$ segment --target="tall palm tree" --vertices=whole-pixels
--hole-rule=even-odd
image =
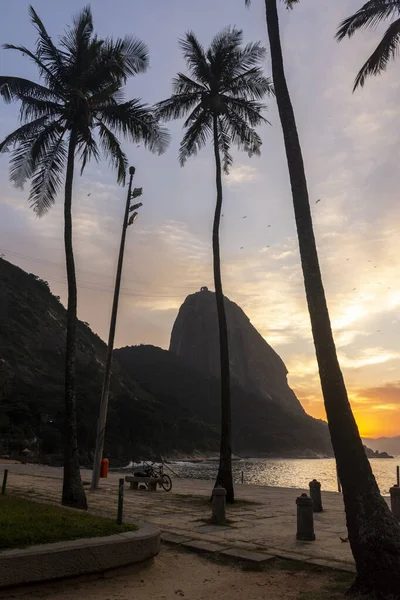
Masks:
[[[77,290],[72,240],[72,217],[71,210],[74,169],[77,156],[81,164],[81,174],[90,159],[99,160],[101,152],[108,158],[112,167],[116,169],[118,182],[124,184],[127,165],[127,160],[116,134],[134,141],[142,141],[153,151],[162,151],[167,140],[165,132],[159,127],[152,111],[138,100],[123,101],[122,87],[130,76],[143,72],[148,68],[148,50],[144,43],[130,36],[120,39],[99,39],[94,33],[90,7],[84,8],[74,19],[72,25],[61,38],[58,47],[54,44],[35,10],[30,6],[30,18],[38,33],[35,51],[24,47],[7,44],[3,48],[15,50],[32,60],[38,70],[41,83],[10,76],[0,76],[0,93],[6,101],[21,101],[20,118],[22,125],[4,139],[0,146],[1,153],[13,148],[10,163],[10,178],[14,185],[21,187],[31,179],[30,204],[38,216],[44,215],[52,206],[65,178],[64,197],[64,236],[68,290],[68,306],[65,365],[65,428],[64,473],[62,500],[63,504],[85,509],[87,505],[79,470],[76,424],[75,371],[77,308]]]
[[[271,56],[273,81],[283,133],[291,185],[301,260],[307,300],[322,389],[332,443],[342,485],[349,538],[357,569],[357,578],[351,590],[374,591],[385,598],[396,597],[400,588],[400,527],[393,517],[380,493],[364,450],[357,426],[351,408],[337,356],[321,274],[313,227],[303,158],[292,104],[285,76],[278,18],[277,0],[265,0],[267,26]],[[297,0],[285,0],[286,7],[290,9]]]
[[[395,58],[399,51],[400,47],[400,0],[368,0],[357,12],[340,23],[336,36],[340,42],[346,36],[350,37],[355,34],[357,30],[369,28],[374,29],[382,20],[395,18],[386,31],[381,41],[375,50],[365,63],[356,77],[353,90],[359,86],[363,86],[367,77],[371,75],[377,75],[385,71],[390,60]]]
[[[260,65],[265,56],[265,49],[258,43],[252,43],[242,46],[242,31],[231,27],[217,34],[212,41],[208,50],[204,49],[192,31],[188,33],[179,41],[189,72],[188,76],[179,72],[173,81],[173,93],[170,98],[156,105],[160,118],[166,120],[187,116],[184,126],[186,132],[180,145],[179,160],[182,167],[188,158],[195,155],[211,139],[213,146],[216,169],[216,185],[217,195],[212,236],[214,279],[219,329],[221,386],[221,430],[220,459],[216,485],[223,485],[227,492],[227,502],[234,502],[231,456],[231,412],[228,334],[221,277],[219,231],[223,195],[222,184],[222,171],[228,173],[233,160],[230,151],[232,144],[247,152],[249,156],[260,153],[261,140],[254,127],[266,122],[261,113],[264,107],[259,101],[267,94],[272,92],[271,81],[263,75]]]

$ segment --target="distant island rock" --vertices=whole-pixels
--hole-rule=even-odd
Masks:
[[[368,458],[372,458],[387,459],[385,458],[393,459],[394,457],[390,455],[386,452],[379,452],[378,450],[374,450],[364,445],[364,447],[366,454]]]
[[[390,455],[399,456],[400,454],[400,436],[396,436],[394,437],[365,438],[364,437],[363,443],[370,448],[374,450],[378,450],[380,452],[385,452]]]

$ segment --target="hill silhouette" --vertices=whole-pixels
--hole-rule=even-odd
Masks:
[[[47,283],[33,274],[29,274],[4,259],[0,259],[0,454],[20,453],[26,446],[36,453],[56,456],[61,455],[63,441],[64,361],[66,310],[57,297],[52,294]],[[147,457],[174,450],[190,454],[195,448],[204,451],[217,450],[217,435],[212,427],[202,422],[172,397],[162,394],[157,398],[140,388],[136,381],[120,369],[114,360],[105,446],[105,455],[122,463],[137,457]],[[84,323],[79,321],[77,347],[77,407],[78,441],[82,463],[90,463],[94,447],[106,344]]]

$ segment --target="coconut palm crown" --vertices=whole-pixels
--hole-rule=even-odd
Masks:
[[[67,160],[68,148],[67,140],[73,130],[76,136],[76,149],[81,161],[81,173],[91,157],[98,161],[102,152],[117,171],[118,182],[124,183],[127,167],[127,159],[116,136],[121,135],[133,142],[143,142],[151,151],[162,152],[168,141],[167,133],[160,128],[151,109],[137,99],[125,101],[122,89],[129,76],[147,71],[149,60],[147,45],[130,35],[120,39],[99,39],[93,32],[93,23],[90,7],[84,8],[74,19],[73,24],[60,39],[59,46],[55,45],[34,9],[30,7],[31,20],[38,33],[36,48],[32,51],[25,47],[6,44],[2,48],[15,50],[27,57],[36,65],[42,84],[19,77],[0,76],[0,94],[6,102],[21,101],[20,120],[22,125],[0,143],[0,152],[12,151],[10,163],[10,179],[16,186],[21,187],[30,179],[32,183],[29,199],[31,205],[40,217],[52,206],[62,183]]]
[[[358,31],[362,29],[375,29],[383,20],[390,19],[394,19],[389,26],[384,34],[382,39],[374,51],[361,68],[355,80],[354,86],[354,90],[359,86],[364,86],[367,77],[371,75],[378,75],[385,71],[390,60],[395,58],[399,51],[400,45],[400,0],[368,0],[358,11],[341,22],[335,37],[339,42],[346,36],[351,37]]]
[[[215,36],[208,50],[204,49],[193,32],[189,32],[179,41],[190,75],[179,73],[173,80],[173,92],[172,96],[156,105],[157,113],[162,120],[178,119],[187,116],[183,127],[187,130],[180,145],[179,160],[182,166],[190,156],[194,156],[209,141],[214,137],[213,120],[215,116],[217,125],[218,146],[222,156],[223,170],[227,173],[232,163],[230,149],[233,144],[250,155],[259,154],[262,141],[254,128],[268,121],[261,115],[265,106],[259,102],[267,94],[271,94],[273,90],[271,80],[264,76],[260,63],[265,57],[266,52],[260,43],[249,43],[242,48],[242,31],[232,28],[227,28]]]

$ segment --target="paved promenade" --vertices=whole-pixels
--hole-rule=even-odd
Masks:
[[[124,517],[126,521],[137,522],[145,521],[158,525],[169,542],[176,540],[175,536],[179,536],[179,541],[193,540],[217,544],[220,548],[233,548],[250,550],[276,556],[354,571],[354,564],[349,544],[340,540],[347,537],[342,498],[340,494],[332,492],[322,492],[324,512],[314,515],[316,539],[313,543],[296,541],[296,497],[306,490],[245,485],[236,485],[236,499],[245,501],[227,509],[230,526],[222,527],[210,525],[211,507],[208,501],[212,490],[212,482],[174,478],[172,492],[160,490],[155,493],[131,491],[126,483],[124,503]],[[34,499],[59,503],[61,495],[61,486],[62,469],[32,465],[25,465],[0,462],[0,478],[5,467],[9,469],[7,489]],[[111,517],[117,516],[118,479],[124,475],[113,473],[105,480],[101,480],[101,489],[93,493],[86,485],[89,508],[91,512]],[[82,478],[85,483],[90,483],[91,471],[82,470]]]

